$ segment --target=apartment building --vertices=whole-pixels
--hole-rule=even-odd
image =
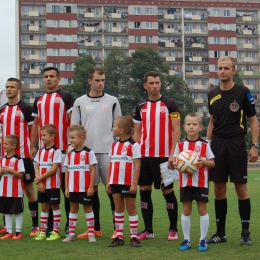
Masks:
[[[125,55],[129,55],[141,46],[151,46],[158,51],[164,62],[170,66],[169,74],[181,77],[187,82],[195,102],[197,111],[202,116],[207,116],[207,92],[219,83],[216,71],[218,58],[225,55],[230,55],[236,57],[238,64],[237,68],[245,84],[255,96],[258,115],[260,120],[260,71],[259,67],[260,53],[260,4],[259,0],[243,1],[239,0],[213,1],[206,2],[202,0],[190,1],[161,1],[107,0],[91,1],[81,0],[18,0],[19,24],[17,28],[19,56],[18,69],[23,86],[23,97],[27,102],[32,103],[36,94],[46,91],[43,85],[43,69],[48,66],[55,66],[60,70],[62,78],[61,85],[65,85],[71,82],[73,74],[73,63],[78,57],[91,54],[98,65],[102,65],[112,48],[119,48]]]

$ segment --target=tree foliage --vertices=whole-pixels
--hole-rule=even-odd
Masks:
[[[238,85],[243,86],[244,86],[244,85],[243,81],[241,77],[238,73],[237,71],[233,77],[233,82]]]
[[[87,82],[89,70],[94,67],[95,67],[95,63],[93,58],[91,55],[87,55],[79,58],[74,62],[75,68],[74,66],[74,71],[75,77],[73,77],[73,83],[70,84],[64,87],[64,91],[65,90],[69,92],[76,98],[86,93],[89,88],[88,82]]]

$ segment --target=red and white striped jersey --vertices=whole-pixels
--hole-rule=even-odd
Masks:
[[[66,151],[68,147],[68,127],[70,126],[70,122],[68,117],[68,113],[72,111],[74,100],[73,96],[68,92],[59,89],[58,91],[50,93],[46,93],[39,96],[35,98],[35,103],[34,101],[32,116],[34,117],[38,117],[39,133],[39,148],[44,146],[41,140],[40,130],[42,126],[48,124],[52,124],[56,126],[57,132],[54,142],[62,151]]]
[[[133,185],[132,184],[134,177],[134,167],[133,160],[139,158],[141,158],[140,148],[139,144],[134,141],[135,140],[131,139],[131,138],[123,142],[119,140],[119,141],[113,143],[109,154],[110,158],[110,175],[109,184],[129,185]]]
[[[202,159],[207,160],[213,159],[215,157],[209,145],[206,141],[201,138],[197,139],[199,140],[193,141],[189,141],[186,139],[179,141],[175,148],[174,157],[177,157],[179,153],[183,151],[188,150],[194,151],[202,157]],[[196,173],[192,174],[186,174],[179,172],[179,188],[188,186],[204,188],[208,188],[208,167],[202,166],[201,166]]]
[[[64,164],[67,168],[67,172],[68,184],[69,192],[87,192],[88,189],[90,184],[91,179],[90,166],[98,163],[97,162],[94,152],[86,147],[84,147],[81,151],[77,151],[74,149],[66,155],[66,158]]]
[[[2,144],[1,153],[2,157],[6,154],[3,149],[3,145],[5,136],[12,134],[18,135],[20,142],[16,152],[17,155],[22,158],[30,158],[30,135],[29,126],[33,124],[32,107],[23,101],[21,100],[15,105],[10,105],[7,103],[0,108],[0,124],[2,131]]]
[[[134,117],[134,122],[141,125],[141,139],[140,143],[141,149],[141,157],[169,157],[170,151],[171,150],[173,133],[174,129],[172,129],[171,120],[180,120],[180,113],[179,109],[177,105],[172,99],[162,96],[159,100],[155,101],[146,100],[141,102],[137,104]]]
[[[19,178],[10,173],[6,173],[1,177],[0,182],[0,197],[20,197],[22,198],[24,194],[24,183],[23,178]],[[7,157],[6,156],[0,160],[1,164],[1,170],[3,166],[6,166],[11,168],[15,171],[20,172],[24,174],[25,172],[23,161],[19,156],[15,155],[7,159]]]
[[[34,161],[38,163],[39,163],[39,173],[40,175],[44,175],[47,171],[51,169],[51,168],[54,162],[55,163],[59,164],[58,168],[55,174],[42,180],[43,185],[44,183],[45,189],[52,189],[61,188],[61,182],[62,172],[61,168],[62,158],[62,154],[61,150],[56,147],[56,145],[55,145],[50,148],[42,147],[44,148],[39,149],[35,157]]]

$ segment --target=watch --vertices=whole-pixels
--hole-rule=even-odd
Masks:
[[[252,143],[252,147],[253,145],[254,147],[259,148],[259,143]]]

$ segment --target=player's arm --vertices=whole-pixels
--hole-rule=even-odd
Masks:
[[[80,106],[78,105],[78,101],[76,100],[73,106],[73,111],[72,109],[71,117],[70,122],[71,120],[71,125],[81,125],[81,118],[80,114],[81,116]]]
[[[210,115],[209,123],[208,126],[207,130],[206,139],[208,141],[212,141],[212,133],[214,126],[213,115]]]
[[[109,161],[108,168],[108,175],[107,179],[106,188],[107,193],[111,194],[111,187],[109,183],[110,179],[111,172],[110,171],[110,163]]]
[[[38,118],[36,117],[35,116],[33,124],[31,128],[31,137],[30,154],[32,160],[35,157],[36,153],[36,145],[38,138]]]
[[[65,180],[65,192],[64,193],[67,198],[69,198],[69,194],[68,179],[69,176],[68,167],[66,167]]]
[[[92,196],[94,193],[94,186],[96,174],[96,164],[92,164],[94,165],[90,165],[90,173],[91,177],[90,179],[90,183],[87,193],[88,196]]]
[[[249,117],[251,130],[252,139],[252,143],[258,143],[258,139],[259,131],[258,122],[256,116],[251,116],[253,117]],[[258,148],[253,146],[252,146],[249,152],[249,162],[256,162],[258,159]]]
[[[35,179],[35,183],[37,179],[37,182],[39,182],[55,174],[56,173],[59,166],[59,164],[57,163],[53,163],[51,168],[45,173],[36,177]]]
[[[206,160],[202,160],[202,165],[206,166],[204,167],[213,168],[215,166],[215,162],[213,158],[212,159]]]
[[[39,164],[38,162],[35,162],[35,177],[34,181],[37,185],[40,181],[36,178],[39,178],[40,177]]]
[[[71,111],[67,114],[69,121],[71,121],[72,113],[72,111]]]
[[[5,173],[9,173],[13,175],[18,178],[23,178],[24,174],[24,172],[20,172],[16,171],[9,167],[5,166],[2,168],[2,171]]]
[[[129,193],[134,194],[137,192],[137,187],[140,173],[141,163],[141,158],[137,158],[133,160],[134,168],[134,175],[133,182],[130,188]]]
[[[141,124],[137,124],[136,122],[135,127],[133,138],[133,140],[138,143],[140,143],[141,135]]]

